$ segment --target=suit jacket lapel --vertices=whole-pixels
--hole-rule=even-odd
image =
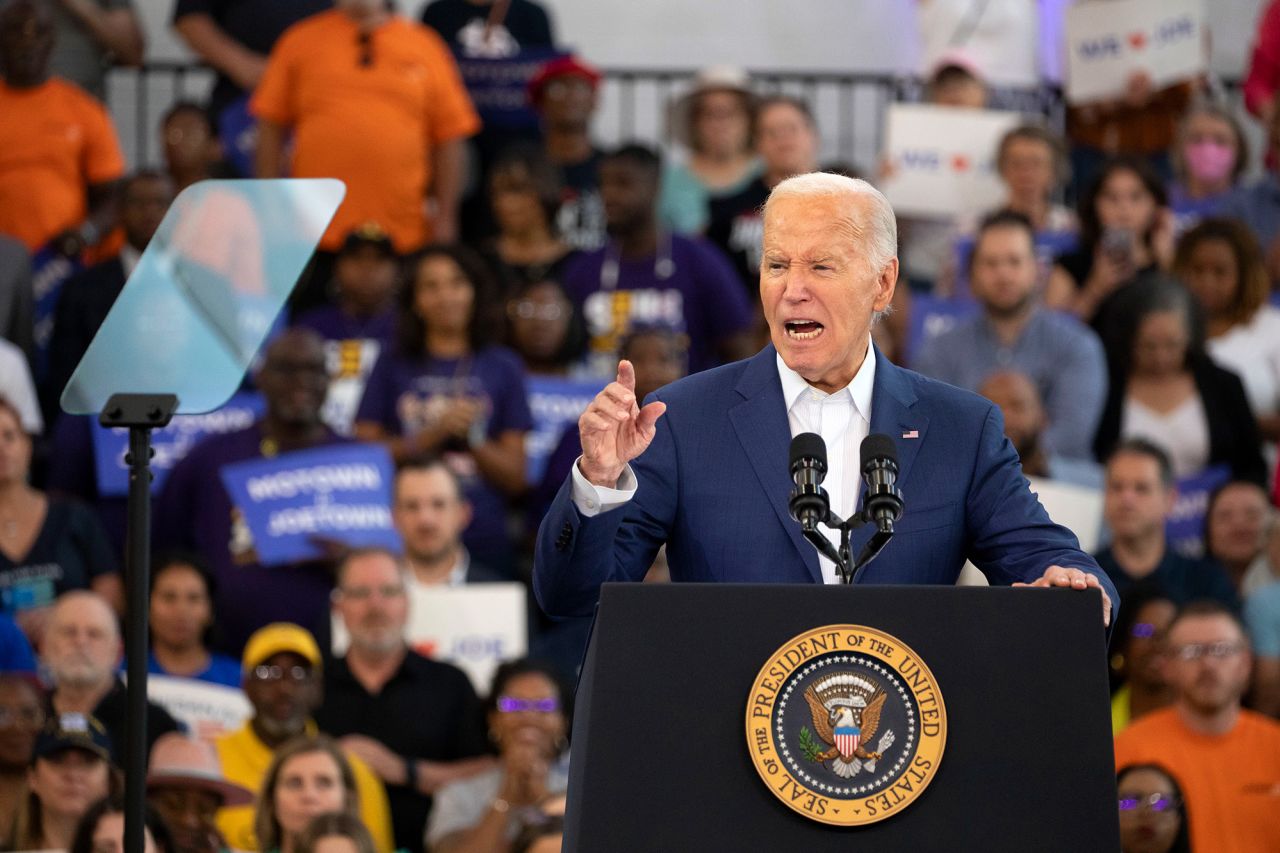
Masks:
[[[873,390],[870,432],[887,434],[893,441],[897,449],[899,470],[897,481],[900,489],[907,483],[918,449],[925,439],[929,420],[924,413],[913,408],[917,399],[903,370],[881,355],[877,348],[877,367]]]
[[[747,458],[750,462],[770,503],[814,581],[822,583],[822,576],[815,549],[803,538],[799,523],[790,518],[788,507],[789,495],[793,484],[787,469],[788,448],[791,438],[785,403],[776,366],[776,350],[770,345],[752,358],[735,389],[745,399],[730,409],[729,417]]]

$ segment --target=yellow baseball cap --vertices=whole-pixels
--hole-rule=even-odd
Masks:
[[[242,658],[242,667],[247,672],[274,655],[284,652],[291,652],[304,658],[314,667],[320,667],[322,659],[320,650],[312,634],[302,627],[292,623],[279,622],[267,625],[252,634],[245,646]]]

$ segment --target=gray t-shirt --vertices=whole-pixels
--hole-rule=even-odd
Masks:
[[[501,768],[496,768],[446,786],[435,795],[425,834],[426,845],[430,849],[445,836],[474,827],[482,820],[501,787],[503,772]],[[549,794],[563,793],[567,789],[568,773],[568,758],[567,753],[548,770],[547,788]],[[508,839],[514,839],[520,828],[521,811],[513,809],[508,815]]]
[[[55,40],[50,61],[50,72],[76,84],[101,100],[105,100],[105,76],[112,64],[111,54],[95,40],[91,31],[81,20],[56,0],[44,0],[53,24],[55,35]],[[96,4],[105,10],[133,8],[133,0],[93,0]]]

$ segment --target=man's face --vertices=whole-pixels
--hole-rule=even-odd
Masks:
[[[1104,501],[1104,518],[1116,537],[1127,538],[1148,535],[1162,528],[1168,515],[1171,511],[1176,494],[1174,489],[1166,487],[1162,481],[1158,461],[1145,454],[1124,452],[1115,456],[1107,465]]]
[[[882,270],[872,269],[866,248],[867,203],[862,198],[843,196],[778,199],[769,206],[765,220],[760,285],[762,304],[772,341],[788,367],[816,387],[829,393],[844,387],[854,377],[868,344],[873,312],[886,310],[892,300],[898,269],[896,257]]]
[[[757,149],[769,173],[787,176],[811,172],[817,169],[818,136],[809,119],[794,106],[786,103],[776,103],[764,107],[757,118]]]
[[[595,90],[589,81],[575,74],[570,74],[557,77],[547,82],[542,89],[537,107],[546,122],[552,126],[563,125],[585,126],[595,109]]]
[[[172,188],[168,180],[159,178],[138,178],[127,182],[121,205],[121,223],[129,244],[138,251],[144,250],[159,226],[173,198]]]
[[[406,553],[410,558],[424,562],[433,562],[453,553],[460,545],[462,533],[471,521],[471,509],[459,493],[456,480],[439,465],[423,469],[406,469],[396,477],[393,504],[393,522],[403,541]]]
[[[321,692],[318,674],[307,659],[293,652],[281,652],[267,658],[243,675],[245,693],[254,710],[254,716],[260,725],[274,736],[283,738],[303,732],[307,721],[320,703]]]
[[[653,221],[656,206],[658,185],[657,177],[651,170],[624,159],[614,158],[602,162],[599,169],[599,189],[605,212],[607,228],[610,234],[628,233]]]
[[[1238,705],[1246,689],[1251,669],[1251,658],[1246,637],[1232,618],[1218,613],[1183,617],[1176,622],[1169,631],[1165,668],[1166,681],[1172,686],[1180,701],[1199,713],[1209,715]]]
[[[57,684],[81,688],[101,687],[113,680],[115,667],[120,657],[120,639],[114,614],[103,600],[87,596],[77,595],[61,600],[56,604],[43,640],[42,655]]]
[[[1038,277],[1037,261],[1031,234],[1024,229],[1012,226],[988,228],[982,233],[974,246],[971,275],[971,291],[990,314],[998,318],[1018,315],[1033,301]]]
[[[1023,459],[1037,448],[1040,435],[1045,426],[1045,414],[1038,394],[1030,379],[1023,374],[1011,373],[1001,373],[989,378],[980,389],[980,393],[1000,408],[1004,420],[1005,434]]]
[[[15,0],[6,6],[0,16],[0,69],[9,85],[21,88],[35,85],[43,81],[47,73],[48,63],[54,40],[53,28],[47,16],[39,6],[29,0]]]
[[[393,297],[398,279],[399,266],[396,260],[375,246],[363,245],[343,252],[335,262],[334,275],[340,293],[360,305],[372,308],[384,306]]]
[[[370,553],[349,559],[344,569],[336,601],[336,607],[351,637],[353,647],[377,653],[387,653],[402,645],[408,610],[407,596],[400,568],[388,554]]]
[[[638,400],[643,400],[650,393],[685,376],[687,372],[687,343],[683,335],[667,331],[657,331],[634,336],[622,356],[632,362],[635,372],[635,392]]]
[[[209,120],[192,109],[184,109],[173,114],[165,123],[162,130],[162,139],[165,161],[171,173],[177,171],[186,172],[205,168],[213,160],[217,145]]]
[[[1212,554],[1223,562],[1242,565],[1251,562],[1264,548],[1268,531],[1267,524],[1271,512],[1265,491],[1253,483],[1234,483],[1225,487],[1215,501],[1207,519]]]
[[[323,345],[319,338],[311,334],[297,331],[284,332],[269,346],[263,365],[258,374],[258,384],[265,398],[269,413],[280,422],[294,426],[308,426],[320,423],[320,411],[328,389],[328,377]]]

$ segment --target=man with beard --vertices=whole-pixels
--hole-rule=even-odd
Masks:
[[[122,764],[126,737],[127,703],[125,686],[116,674],[122,651],[122,642],[116,615],[105,599],[93,592],[78,590],[64,593],[53,606],[42,644],[42,661],[55,684],[48,697],[49,709],[56,715],[77,713],[98,718],[110,737],[115,764]],[[153,703],[148,703],[147,720],[147,749],[162,735],[179,730],[179,725],[167,711]]]
[[[1044,436],[1049,422],[1039,393],[1033,380],[1025,374],[1014,370],[999,370],[986,378],[978,388],[978,393],[998,406],[1004,418],[1004,432],[1018,453],[1024,475],[1030,478],[1038,478],[1101,491],[1103,484],[1103,474],[1101,466],[1089,459],[1066,457],[1050,450]]]
[[[335,607],[351,639],[346,656],[333,661],[325,673],[325,701],[315,717],[323,730],[342,739],[342,746],[365,761],[387,786],[397,848],[417,853],[423,850],[423,832],[434,792],[446,784],[489,768],[491,759],[481,758],[486,746],[479,704],[466,675],[454,666],[425,658],[408,649],[404,636],[409,606],[404,568],[394,555],[382,549],[357,550],[344,559],[338,569]]]
[[[255,378],[267,406],[263,418],[243,429],[210,437],[195,446],[173,469],[156,504],[155,536],[160,547],[197,551],[209,561],[218,591],[214,604],[220,631],[219,651],[238,656],[251,632],[273,621],[292,621],[316,633],[328,623],[328,600],[333,585],[327,560],[264,568],[259,564],[251,534],[220,480],[221,467],[248,459],[267,458],[344,441],[322,423],[321,412],[329,384],[323,341],[312,331],[292,328],[270,342]]]
[[[249,638],[242,657],[243,689],[253,709],[252,717],[239,729],[219,737],[214,744],[225,780],[258,793],[276,749],[293,738],[319,732],[312,716],[322,702],[321,654],[313,636],[299,625],[280,622],[263,627]],[[393,850],[389,809],[383,785],[363,761],[348,752],[358,795],[358,815],[370,832],[379,853]],[[216,827],[233,850],[260,850],[254,834],[254,805],[226,806],[218,811]]]
[[[970,260],[970,289],[983,311],[928,341],[913,365],[922,374],[973,391],[993,372],[1011,368],[1032,378],[1044,403],[1048,421],[1044,439],[1048,452],[1075,459],[1092,459],[1092,443],[1106,398],[1107,378],[1105,357],[1100,341],[1092,331],[1071,317],[1041,309],[1039,302],[1039,274],[1032,224],[1021,214],[1001,211],[985,220],[978,230]]]
[[[1277,784],[1280,780],[1280,724],[1240,706],[1249,680],[1251,659],[1246,633],[1237,616],[1217,602],[1199,601],[1185,605],[1168,629],[1165,677],[1177,695],[1172,706],[1149,714],[1131,724],[1115,740],[1117,768],[1137,764],[1157,764],[1167,769],[1178,781],[1185,796],[1193,849],[1237,853],[1257,853],[1280,850],[1280,820],[1276,820]]]

